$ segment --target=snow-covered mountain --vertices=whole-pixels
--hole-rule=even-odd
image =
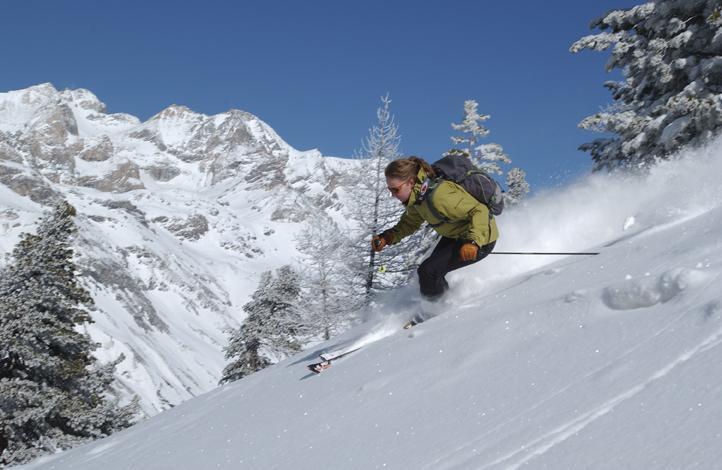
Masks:
[[[719,468],[722,457],[722,205],[722,139],[679,160],[658,165],[646,178],[595,175],[567,188],[556,189],[500,216],[500,250],[599,251],[599,256],[555,258],[494,256],[450,275],[451,291],[444,302],[428,307],[439,315],[408,331],[398,328],[417,308],[414,285],[390,294],[370,313],[368,322],[342,336],[244,379],[195,398],[114,436],[25,467],[29,469],[77,470],[142,468],[153,469],[498,469],[533,468],[564,469]],[[304,367],[322,351],[365,344],[317,377]]]
[[[87,89],[58,91],[51,84],[0,94],[0,252],[9,253],[22,232],[34,231],[34,225],[53,198],[64,197],[79,210],[78,260],[97,305],[88,333],[103,346],[96,353],[103,362],[124,353],[127,359],[117,368],[123,396],[139,395],[144,412],[151,415],[216,386],[225,362],[221,348],[227,344],[226,328],[236,328],[245,316],[241,308],[256,287],[261,272],[289,263],[296,254],[293,238],[302,225],[323,211],[340,220],[343,199],[355,161],[325,157],[315,150],[301,152],[292,148],[265,123],[249,113],[235,110],[209,117],[181,106],[171,106],[144,122],[128,114],[107,114],[105,105]]]

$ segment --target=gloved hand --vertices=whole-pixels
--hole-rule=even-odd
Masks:
[[[385,246],[389,244],[391,237],[388,232],[383,232],[382,234],[376,235],[372,238],[371,244],[373,252],[379,252],[383,250]]]
[[[476,260],[478,252],[478,245],[472,241],[465,241],[461,247],[459,253],[461,261],[467,262]]]

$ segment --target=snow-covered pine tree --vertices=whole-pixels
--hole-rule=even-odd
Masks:
[[[462,135],[450,137],[456,147],[450,150],[446,155],[454,155],[471,159],[476,166],[490,175],[503,175],[504,171],[499,163],[510,164],[511,160],[500,145],[495,143],[483,144],[478,144],[480,139],[488,136],[489,130],[485,128],[483,124],[491,116],[478,113],[478,103],[474,100],[466,100],[464,104],[464,118],[461,123],[451,123],[453,130],[460,131]],[[526,173],[519,168],[512,168],[506,175],[507,190],[504,197],[506,204],[513,205],[519,203],[531,189],[526,179]]]
[[[482,123],[491,117],[478,113],[478,103],[474,100],[465,100],[464,105],[464,118],[461,123],[451,123],[452,128],[462,134],[458,136],[452,136],[451,139],[455,146],[447,155],[467,155],[477,167],[491,175],[495,174],[502,175],[503,171],[498,162],[510,164],[511,160],[500,145],[495,143],[479,144],[480,139],[486,137],[489,133]]]
[[[268,342],[268,352],[274,363],[291,355],[301,350],[302,338],[308,334],[307,326],[298,309],[298,304],[301,292],[301,280],[298,272],[288,264],[276,270],[276,278],[272,281],[271,300],[274,306],[271,320],[272,334]]]
[[[374,253],[369,246],[373,236],[394,225],[403,213],[403,208],[388,192],[384,171],[387,165],[393,160],[401,157],[400,149],[400,137],[397,126],[390,111],[391,100],[388,95],[381,98],[381,105],[377,110],[377,123],[370,129],[369,134],[364,140],[358,158],[362,159],[358,185],[354,191],[350,205],[349,218],[355,223],[356,227],[351,246],[353,251],[347,259],[355,259],[360,260],[355,265],[358,273],[362,273],[363,289],[367,302],[371,300],[373,293],[396,287],[405,283],[416,268],[420,257],[428,248],[434,237],[426,230],[421,230],[402,244],[390,247],[379,253]]]
[[[109,398],[115,365],[122,359],[100,366],[91,353],[97,346],[88,335],[79,331],[79,326],[92,321],[88,311],[93,305],[92,298],[78,280],[71,240],[77,229],[73,221],[75,209],[65,201],[55,207],[52,213],[42,219],[35,235],[24,234],[12,253],[12,260],[0,274],[0,466],[27,462],[43,454],[50,453],[109,435],[130,425],[138,407],[135,402],[123,407]]]
[[[507,173],[506,182],[507,190],[504,195],[505,204],[512,206],[520,203],[527,195],[530,189],[528,182],[526,180],[526,175],[524,171],[519,168],[513,168]]]
[[[349,242],[330,217],[322,216],[308,223],[296,239],[296,247],[303,256],[301,263],[302,268],[301,295],[302,310],[307,313],[307,320],[311,334],[327,340],[338,332],[349,320],[349,314],[361,305],[363,298],[358,289],[354,289],[353,285],[358,285],[358,274],[349,265],[345,248]]]
[[[623,81],[609,81],[604,84],[612,93],[614,104],[607,109],[584,119],[578,126],[585,129],[616,134],[612,137],[597,139],[580,147],[591,153],[595,170],[622,168],[645,168],[660,158],[666,158],[685,145],[696,145],[708,139],[717,132],[722,123],[722,7],[719,0],[658,0],[622,10],[614,10],[591,22],[591,29],[597,28],[602,32],[581,38],[569,48],[574,53],[587,49],[601,51],[613,48],[606,69],[610,71],[620,69],[623,75]]]
[[[263,272],[257,289],[252,296],[252,300],[244,305],[243,309],[248,315],[239,329],[232,333],[229,343],[225,350],[226,358],[234,360],[224,368],[220,383],[231,382],[258,371],[300,350],[299,337],[305,334],[304,324],[296,307],[300,291],[300,282],[297,273],[289,266],[283,266],[277,270],[275,278],[270,271]]]
[[[241,327],[231,334],[228,345],[224,349],[226,359],[234,360],[226,366],[222,373],[220,384],[237,380],[267,367],[271,365],[271,361],[261,353],[262,341],[267,335],[266,318],[271,315],[269,304],[265,301],[266,291],[273,279],[271,271],[262,273],[257,290],[253,293],[251,301],[243,305],[243,310],[248,314]]]

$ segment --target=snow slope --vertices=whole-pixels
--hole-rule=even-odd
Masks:
[[[529,202],[526,207],[501,217],[502,241],[497,249],[597,249],[600,256],[545,259],[495,256],[450,276],[452,291],[444,303],[425,308],[438,310],[436,317],[406,332],[398,327],[415,309],[413,285],[382,299],[367,323],[347,334],[254,375],[191,400],[112,437],[23,467],[30,469],[377,469],[618,468],[718,468],[722,453],[722,249],[722,189],[717,179],[722,172],[722,148],[718,141],[708,149],[656,168],[647,178],[623,180],[598,175]],[[318,353],[358,342],[370,343],[317,377],[304,368]]]

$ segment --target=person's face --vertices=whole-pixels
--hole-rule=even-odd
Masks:
[[[393,178],[386,178],[387,186],[388,190],[390,191],[391,195],[403,203],[407,202],[409,198],[414,185],[414,179],[404,180]]]

